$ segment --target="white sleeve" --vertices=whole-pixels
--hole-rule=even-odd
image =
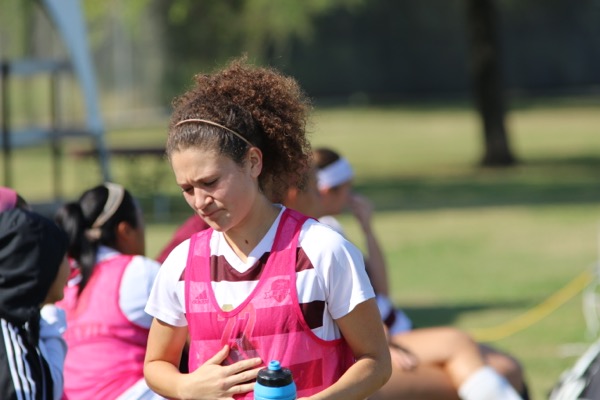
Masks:
[[[338,220],[335,217],[331,216],[324,216],[318,219],[320,220],[318,221],[328,226],[338,233],[345,237],[345,233],[342,226]]]
[[[146,307],[146,312],[156,318],[170,325],[180,327],[187,326],[187,320],[185,314],[185,299],[183,274],[187,261],[190,242],[191,241],[187,240],[176,246],[163,263],[159,271],[150,294]]]
[[[363,255],[359,249],[341,235],[326,225],[310,220],[304,226],[308,229],[303,236],[301,245],[314,266],[318,274],[322,279],[329,311],[333,319],[338,319],[348,314],[359,304],[376,296],[366,272]]]
[[[160,267],[160,264],[156,261],[143,256],[134,256],[126,268],[122,278],[119,293],[119,304],[122,311],[129,321],[141,327],[149,329],[153,318],[144,311],[153,284]]]
[[[63,372],[65,359],[67,350],[67,345],[62,335],[66,328],[66,316],[64,311],[52,304],[42,306],[41,312],[39,348],[42,355],[48,363],[53,382],[53,394],[55,400],[60,400],[63,394],[64,382]]]

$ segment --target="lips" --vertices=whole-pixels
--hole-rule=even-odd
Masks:
[[[203,218],[209,218],[209,219],[221,210],[218,209],[216,210],[214,210],[208,213],[202,213],[201,216]]]

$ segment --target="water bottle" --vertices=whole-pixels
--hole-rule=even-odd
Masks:
[[[268,368],[264,368],[259,371],[254,389],[254,400],[296,400],[296,386],[293,380],[291,371],[287,368],[282,368],[279,361],[275,360],[269,361]]]

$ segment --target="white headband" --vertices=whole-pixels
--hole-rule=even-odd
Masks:
[[[335,187],[349,181],[353,178],[353,171],[349,162],[345,158],[341,158],[317,172],[318,189],[325,189]]]
[[[121,185],[109,182],[104,183],[104,185],[108,190],[108,196],[104,206],[103,210],[93,223],[90,229],[87,229],[85,233],[89,240],[99,240],[101,236],[101,228],[107,220],[111,218],[121,204],[124,196],[124,189]]]

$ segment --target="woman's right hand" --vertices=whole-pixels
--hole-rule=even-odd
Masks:
[[[352,212],[364,231],[369,231],[371,228],[371,220],[373,212],[373,206],[370,200],[366,197],[356,193],[352,193],[349,198],[349,207]]]
[[[188,399],[232,399],[234,394],[241,394],[253,390],[256,378],[262,362],[261,358],[255,358],[239,361],[233,364],[225,366],[221,365],[225,360],[229,353],[229,346],[224,346],[221,350],[208,360],[196,370],[186,375],[183,380],[180,392],[181,398]]]

